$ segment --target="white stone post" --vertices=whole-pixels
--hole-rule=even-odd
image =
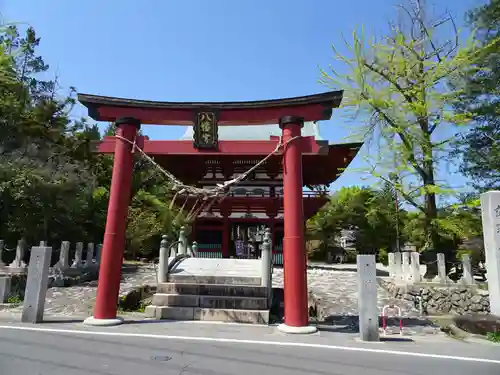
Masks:
[[[445,255],[442,253],[437,253],[437,263],[438,273],[436,277],[435,277],[433,281],[436,282],[440,283],[445,284],[451,281],[447,276],[446,271],[446,266]]]
[[[0,303],[4,303],[8,301],[7,300],[11,292],[11,276],[4,275],[6,276],[0,276]]]
[[[266,230],[263,241],[262,245],[261,260],[261,286],[268,288],[271,288],[272,284],[271,283],[271,253],[270,232]]]
[[[395,253],[391,252],[389,252],[388,255],[388,267],[389,277],[394,278],[395,276]]]
[[[179,242],[178,247],[177,255],[182,255],[186,254],[187,248],[187,239],[185,231],[185,227],[184,226],[180,228],[179,237],[180,244]]]
[[[163,283],[167,282],[168,263],[169,259],[168,252],[168,239],[166,235],[163,235],[162,238],[159,251],[159,260],[158,279],[158,283]]]
[[[23,270],[24,272],[26,268],[26,264],[23,259],[24,259],[25,249],[25,245],[23,240],[19,240],[17,244],[16,251],[16,255],[14,260],[9,266],[9,268],[14,269]]]
[[[411,262],[410,266],[411,270],[411,278],[414,283],[417,283],[421,281],[420,264],[420,253],[416,252],[411,252]]]
[[[59,265],[60,269],[63,270],[69,268],[69,260],[70,242],[68,241],[62,241],[60,250]]]
[[[73,268],[77,268],[81,267],[82,263],[83,243],[84,242],[77,242],[76,244],[75,253],[75,257],[73,262],[71,266]]]
[[[463,254],[462,256],[462,260],[463,274],[461,280],[461,282],[467,285],[471,285],[475,283],[474,282],[472,270],[471,259],[469,254]]]
[[[402,280],[402,259],[401,252],[395,252],[394,254],[395,258],[394,269],[394,276],[396,281],[398,281]]]
[[[3,268],[5,265],[2,260],[3,258],[4,242],[4,240],[0,240],[0,268]]]
[[[485,256],[491,315],[500,315],[500,191],[490,191],[481,195],[482,219],[485,248]]]
[[[88,243],[87,247],[86,260],[86,265],[87,267],[93,265],[94,251],[94,243]]]
[[[198,243],[195,241],[193,241],[192,246],[192,252],[194,257],[198,257]]]
[[[404,281],[408,281],[410,278],[410,253],[406,251],[402,252],[402,278]]]
[[[97,247],[96,256],[96,264],[99,265],[101,261],[102,249],[103,244],[99,244]]]
[[[31,250],[25,294],[21,319],[22,322],[35,323],[40,323],[43,319],[44,307],[48,283],[49,269],[52,251],[52,247],[33,247]]]
[[[357,255],[357,278],[358,300],[359,322],[360,339],[363,341],[379,341],[379,314],[377,302],[376,260],[375,255]]]
[[[40,247],[45,247],[47,244],[47,242],[45,241],[40,241],[39,244]]]

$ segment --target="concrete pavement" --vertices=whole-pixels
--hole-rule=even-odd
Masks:
[[[191,374],[286,375],[302,374],[347,375],[363,373],[367,375],[427,375],[445,370],[456,375],[475,373],[483,375],[498,375],[500,371],[500,346],[466,344],[442,336],[428,337],[406,342],[360,343],[355,340],[356,335],[322,331],[318,334],[307,336],[296,336],[284,335],[276,331],[275,327],[222,324],[163,322],[148,322],[124,324],[118,327],[103,328],[87,327],[78,322],[55,322],[36,325],[26,325],[2,321],[0,325],[0,375],[33,374],[67,375],[76,374]]]

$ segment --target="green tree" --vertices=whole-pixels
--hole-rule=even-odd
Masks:
[[[500,46],[497,42],[500,35],[500,0],[492,0],[487,4],[476,8],[468,14],[469,24],[477,30],[476,36],[480,42],[479,57],[476,62],[477,68],[467,78],[465,91],[456,107],[463,112],[470,112],[473,116],[475,126],[461,138],[457,145],[457,152],[462,157],[461,172],[470,177],[476,188],[485,189],[500,188],[500,101],[499,97],[500,91]]]
[[[353,56],[345,56],[333,47],[336,59],[346,65],[348,74],[342,73],[342,68],[332,68],[331,74],[322,69],[321,83],[331,87],[346,89],[343,107],[355,115],[365,115],[367,126],[362,129],[366,139],[380,138],[379,154],[372,157],[374,167],[373,174],[388,181],[389,171],[400,176],[395,187],[404,200],[423,214],[425,239],[425,249],[435,251],[440,248],[440,238],[436,221],[438,217],[437,194],[444,194],[450,191],[436,180],[436,172],[439,161],[448,156],[447,147],[454,136],[443,135],[454,125],[461,125],[468,122],[467,114],[454,112],[451,107],[459,98],[462,92],[460,88],[453,89],[446,84],[450,81],[458,83],[470,68],[475,55],[470,47],[461,47],[458,42],[458,32],[451,30],[452,42],[439,43],[436,39],[440,27],[453,25],[451,17],[431,24],[420,7],[420,2],[416,1],[409,7],[402,7],[406,19],[400,25],[392,25],[391,33],[378,41],[367,42],[363,34],[353,33],[353,41],[348,47]]]
[[[94,242],[102,242],[109,199],[109,192],[114,156],[94,153],[94,142],[101,141],[101,136],[98,127],[82,119],[72,121],[68,116],[75,101],[73,95],[75,91],[72,87],[68,96],[59,94],[57,80],[45,81],[40,79],[40,74],[46,75],[49,67],[37,53],[40,40],[32,27],[22,31],[13,25],[0,29],[0,126],[0,205],[0,237],[12,246],[23,237],[30,245],[44,239],[57,247],[57,242],[64,240]],[[126,255],[135,257],[152,256],[157,252],[161,234],[168,233],[176,234],[180,226],[188,222],[185,214],[171,204],[172,193],[162,175],[151,163],[138,156],[134,159],[134,174],[127,232],[128,248]],[[110,125],[104,134],[114,135],[114,126]]]
[[[394,192],[391,186],[386,185],[380,191],[365,187],[353,187],[343,188],[333,194],[328,204],[323,207],[308,223],[308,229],[309,237],[320,240],[324,246],[323,250],[338,246],[338,238],[342,230],[350,230],[354,235],[354,246],[359,253],[376,253],[382,249],[386,251],[394,248],[397,239],[398,217],[396,210]]]

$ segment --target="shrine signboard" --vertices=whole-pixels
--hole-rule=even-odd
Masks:
[[[193,134],[194,134],[194,147],[198,149],[216,149],[218,141],[218,132],[217,117],[215,112],[198,112],[196,115]]]

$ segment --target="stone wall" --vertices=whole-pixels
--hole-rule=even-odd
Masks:
[[[409,284],[403,285],[379,278],[378,281],[379,285],[390,293],[391,297],[413,302],[417,309],[421,307],[423,312],[431,315],[438,314],[486,314],[490,312],[489,294],[487,290],[480,289],[476,286],[464,286],[455,284],[451,285],[443,285],[428,283]]]

